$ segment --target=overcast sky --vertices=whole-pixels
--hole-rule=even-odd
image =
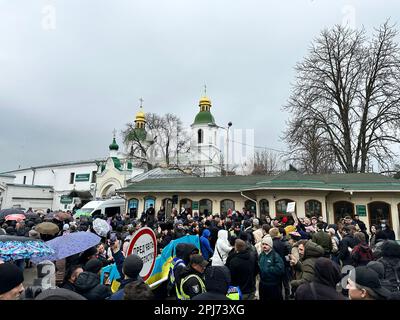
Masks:
[[[0,0],[0,172],[28,166],[76,160],[84,160],[107,156],[113,129],[122,130],[127,122],[133,121],[138,108],[140,96],[144,99],[144,111],[162,114],[168,112],[177,114],[188,127],[198,111],[198,101],[202,94],[203,83],[207,83],[207,92],[213,103],[212,112],[219,126],[232,120],[234,129],[254,129],[256,145],[284,150],[286,146],[280,139],[289,115],[281,110],[290,95],[290,84],[294,79],[294,67],[306,54],[312,40],[325,28],[348,21],[358,27],[365,26],[368,33],[388,18],[398,24],[400,19],[400,2],[396,0],[360,0],[356,1],[326,0],[110,0],[47,0],[37,1],[15,0]]]

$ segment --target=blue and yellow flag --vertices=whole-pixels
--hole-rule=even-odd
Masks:
[[[150,285],[160,280],[168,277],[170,262],[175,257],[176,253],[176,248],[177,244],[182,243],[186,243],[195,245],[200,251],[200,241],[198,236],[192,235],[189,235],[173,240],[163,249],[161,254],[156,258],[155,265],[151,276],[147,279],[146,283]]]

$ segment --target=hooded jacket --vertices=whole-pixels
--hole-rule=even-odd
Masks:
[[[400,245],[396,242],[392,240],[387,240],[382,246],[382,258],[376,260],[383,264],[384,268],[384,277],[385,283],[382,285],[392,292],[400,292]]]
[[[89,300],[103,300],[109,297],[112,293],[110,287],[100,284],[100,278],[97,274],[85,271],[80,274],[75,282],[76,292],[80,294]]]
[[[295,290],[301,285],[313,281],[314,277],[315,269],[314,269],[317,258],[322,257],[325,252],[323,248],[317,244],[312,241],[307,241],[306,245],[305,243],[304,255],[301,262],[300,261],[295,265],[296,275],[296,280],[291,280],[291,285]]]
[[[212,257],[212,266],[224,266],[226,262],[229,253],[232,249],[232,248],[229,243],[228,238],[228,231],[224,230],[220,230],[218,233],[218,240],[217,240],[214,253]]]
[[[227,267],[221,266],[212,267],[206,271],[204,276],[205,280],[206,292],[195,296],[192,300],[229,300],[226,295],[229,287],[231,276],[229,271]]]
[[[369,264],[367,263],[373,260],[373,254],[371,249],[366,242],[362,242],[364,243],[360,243],[354,247],[351,253],[351,257],[353,261],[353,265],[356,266],[354,267],[361,266]]]
[[[323,247],[325,251],[325,255],[329,256],[329,255],[332,251],[333,247],[332,245],[332,241],[330,235],[322,230],[321,230],[312,235],[312,241]]]
[[[296,292],[295,300],[345,300],[344,296],[336,291],[336,284],[340,281],[341,277],[340,272],[338,265],[337,265],[327,258],[322,257],[315,260],[315,267],[314,280],[310,283],[305,283],[299,286]]]
[[[246,248],[246,250],[241,252],[236,252],[231,255],[227,260],[226,265],[230,271],[231,275],[231,286],[238,286],[243,294],[248,294],[256,291],[256,283],[255,278],[258,271],[258,260],[256,255],[252,252],[250,248]]]
[[[201,238],[200,236],[200,241],[201,253],[206,261],[207,260],[213,255],[213,249],[211,248],[209,238],[211,234],[209,230],[208,229],[204,229]]]
[[[185,270],[186,266],[188,266],[190,259],[190,255],[199,252],[198,248],[195,245],[186,243],[182,243],[177,245],[176,250],[176,257],[182,259],[185,265],[177,265],[174,271],[175,282],[178,287],[180,286],[180,282],[182,278],[182,275]]]

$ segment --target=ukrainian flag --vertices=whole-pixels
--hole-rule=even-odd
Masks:
[[[195,245],[200,251],[200,241],[198,236],[192,235],[188,235],[183,237],[173,240],[163,249],[161,254],[156,259],[155,265],[151,276],[147,279],[146,283],[150,285],[162,279],[166,279],[168,276],[170,263],[176,254],[176,246],[180,243],[186,243]]]

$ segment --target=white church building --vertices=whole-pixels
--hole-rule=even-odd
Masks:
[[[108,157],[98,159],[58,163],[19,169],[0,173],[0,209],[15,207],[39,209],[45,210],[49,208],[53,210],[72,210],[76,203],[82,204],[97,198],[108,198],[114,195],[116,190],[126,187],[136,176],[146,180],[145,170],[139,167],[127,156],[127,152],[120,152],[114,133],[113,141],[109,146],[109,153]],[[220,176],[222,171],[221,156],[222,152],[218,145],[218,134],[220,129],[211,113],[211,100],[204,95],[199,102],[199,110],[190,128],[190,152],[181,156],[179,162],[187,167],[195,167],[199,176]],[[141,106],[135,117],[135,134],[143,140],[149,139],[149,134],[146,130],[146,116]],[[159,169],[154,169],[154,173],[158,178],[177,177],[186,174],[177,172],[177,170]]]

